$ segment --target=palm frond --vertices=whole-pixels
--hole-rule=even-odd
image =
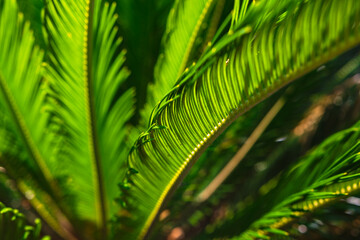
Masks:
[[[56,110],[57,116],[62,121],[62,128],[66,135],[63,143],[66,150],[61,160],[67,164],[64,175],[70,176],[71,183],[68,187],[75,194],[76,217],[85,220],[95,221],[98,227],[105,229],[105,224],[111,214],[116,211],[116,207],[113,203],[117,190],[113,183],[119,180],[125,174],[121,170],[128,149],[124,143],[125,124],[132,115],[133,109],[133,90],[128,90],[117,101],[119,87],[130,73],[123,67],[125,51],[118,53],[121,40],[117,38],[115,6],[101,1],[64,1],[54,0],[47,5],[47,19],[49,34],[49,41],[52,51],[49,57],[50,66],[48,70],[48,75],[52,82],[59,106]]]
[[[158,233],[156,226],[152,234],[168,234],[166,230],[173,226],[182,227],[187,238],[208,239],[211,232],[223,222],[227,223],[224,219],[231,219],[245,209],[241,210],[251,199],[256,199],[263,191],[258,191],[261,186],[292,164],[296,157],[310,148],[311,144],[304,144],[305,140],[314,144],[314,135],[318,142],[322,137],[314,134],[317,129],[322,129],[322,133],[327,131],[324,126],[334,131],[345,124],[352,124],[356,116],[351,116],[357,109],[355,104],[349,104],[349,99],[356,98],[357,94],[352,91],[357,85],[355,78],[347,79],[354,70],[359,69],[358,57],[351,60],[351,56],[344,55],[323,66],[321,72],[315,71],[293,83],[287,90],[286,104],[269,128],[258,141],[241,164],[237,167],[227,181],[205,202],[200,204],[196,201],[200,194],[224,167],[228,160],[232,158],[242,146],[265,113],[269,110],[275,99],[279,98],[284,92],[280,91],[262,102],[236,120],[208,149],[198,160],[175,193],[164,211],[172,213],[156,225],[162,230]],[[320,121],[333,112],[339,110],[331,99],[342,98],[344,103],[348,102],[348,109],[341,114],[340,119],[331,117],[331,123]],[[230,230],[240,228],[235,221]],[[219,216],[219,211],[225,214]],[[204,229],[200,234],[198,229]],[[346,61],[350,62],[343,66]],[[298,129],[302,129],[301,134]]]
[[[286,173],[279,181],[282,184],[263,198],[275,197],[274,201],[269,203],[269,209],[266,214],[252,224],[248,230],[238,237],[244,239],[251,236],[261,235],[266,238],[267,234],[288,234],[280,229],[279,229],[291,221],[322,206],[354,192],[359,190],[359,154],[360,146],[358,140],[360,135],[359,128],[360,124],[359,122],[352,127],[335,134],[330,137],[308,155],[301,160],[296,166]]]
[[[117,52],[123,39],[116,39],[117,29],[115,23],[117,16],[115,13],[115,4],[110,5],[106,3],[101,7],[99,1],[95,7],[98,12],[95,16],[94,23],[94,28],[96,32],[94,40],[94,46],[96,46],[93,57],[93,67],[95,99],[96,118],[100,152],[102,162],[103,178],[107,203],[107,210],[110,216],[118,211],[118,205],[114,201],[119,193],[119,189],[116,183],[119,183],[125,175],[126,167],[126,160],[130,148],[126,142],[127,131],[132,131],[124,127],[134,113],[134,89],[130,89],[125,92],[119,97],[118,94],[120,85],[125,81],[129,74],[128,70],[122,67],[125,60],[125,50],[121,51],[119,55]]]
[[[124,227],[124,231],[132,239],[145,237],[164,203],[199,156],[214,139],[241,114],[283,86],[312,70],[343,52],[357,45],[360,41],[358,12],[360,8],[359,2],[350,0],[340,2],[331,0],[323,1],[299,1],[262,1],[251,6],[245,18],[237,24],[231,32],[212,44],[212,48],[207,51],[202,58],[185,72],[174,87],[155,108],[151,117],[149,130],[140,135],[134,146],[129,158],[129,173],[123,184],[125,195],[123,204],[127,206],[134,224],[133,229]]]
[[[164,51],[160,54],[155,67],[155,83],[149,85],[147,103],[142,113],[142,116],[144,121],[148,119],[153,108],[162,98],[165,94],[169,92],[176,81],[183,72],[191,60],[191,53],[194,49],[194,43],[200,32],[201,25],[205,22],[214,5],[215,1],[211,0],[183,1],[177,0],[174,5],[168,17],[166,31],[162,41]]]
[[[36,219],[34,222],[35,226],[31,226],[27,225],[25,217],[21,214],[18,210],[6,207],[0,202],[0,239],[5,240],[38,240],[42,239],[43,240],[51,238],[45,237],[41,238],[40,235],[41,227],[41,223],[39,219]]]
[[[49,144],[49,137],[45,136],[44,131],[47,121],[47,117],[45,113],[41,114],[44,101],[45,92],[40,89],[41,79],[41,65],[43,54],[38,48],[34,47],[34,39],[29,28],[29,24],[24,24],[22,15],[18,12],[16,4],[12,1],[5,1],[1,13],[0,25],[1,23],[0,42],[1,46],[8,51],[2,51],[0,58],[0,76],[2,117],[2,131],[12,131],[16,135],[14,140],[23,142],[23,148],[28,150],[30,155],[33,159],[33,166],[37,166],[43,173],[46,179],[51,179],[47,164],[42,155],[51,156],[43,152],[46,148],[39,150],[37,143],[44,141],[42,145]],[[1,152],[5,152],[10,151],[8,144],[1,144]],[[20,86],[23,91],[18,91]],[[5,135],[2,139],[7,139]],[[13,122],[8,124],[5,122]]]
[[[59,199],[58,187],[56,182],[54,173],[58,166],[53,160],[56,151],[53,147],[57,141],[54,134],[49,125],[49,115],[47,111],[46,96],[48,88],[46,82],[42,82],[42,65],[43,53],[34,44],[34,37],[29,27],[29,23],[25,23],[23,15],[19,12],[15,1],[5,0],[0,6],[0,45],[3,49],[0,56],[0,161],[10,174],[13,179],[29,180],[27,187],[19,188],[23,195],[27,191],[37,192],[35,199],[46,198],[46,201],[38,201],[42,204],[33,205],[40,215],[45,214],[59,230],[60,228],[54,212],[61,214],[59,209],[54,203],[54,199]],[[41,206],[46,204],[54,206],[54,211],[45,212]]]

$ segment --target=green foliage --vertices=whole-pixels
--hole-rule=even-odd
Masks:
[[[356,0],[269,0],[265,1],[197,0],[128,1],[124,0],[0,0],[0,200],[13,209],[0,204],[0,239],[38,239],[48,234],[54,239],[159,239],[172,238],[171,232],[185,220],[188,225],[180,229],[185,236],[202,239],[221,238],[249,239],[288,238],[289,224],[312,214],[314,210],[336,202],[359,189],[359,121],[355,110],[352,117],[341,119],[339,127],[327,131],[315,142],[309,140],[319,126],[329,106],[338,105],[349,86],[347,78],[353,77],[352,86],[357,84],[356,75],[360,65],[357,46],[360,42],[360,2]],[[255,142],[253,149],[223,185],[207,202],[200,202],[198,196],[226,164],[222,159],[230,158],[246,140],[278,98],[285,103],[283,112]],[[319,107],[311,123],[304,124],[306,112],[312,113],[313,102]],[[328,98],[335,98],[334,102],[317,100],[332,91],[334,85],[342,88]],[[35,215],[41,217],[45,226],[42,230],[38,219],[33,227],[27,226],[26,219],[33,220]],[[348,97],[350,103],[342,106],[343,111],[360,103],[357,98]],[[169,213],[173,219],[160,226],[156,224],[159,217],[162,221]],[[273,149],[279,145],[274,139],[287,139],[281,147]],[[284,159],[295,152],[289,161],[284,165]],[[294,99],[302,99],[302,103],[296,103]],[[174,194],[173,202],[166,204]],[[300,125],[304,131],[296,131]],[[146,124],[147,130],[140,133]],[[219,212],[222,217],[212,215]]]
[[[40,239],[41,224],[38,218],[35,221],[35,227],[30,226],[26,225],[26,221],[24,215],[13,209],[5,207],[1,202],[0,204],[0,235],[1,239],[6,240],[20,239],[25,240],[35,240]],[[43,237],[42,240],[48,240],[48,237]]]
[[[239,115],[271,93],[298,77],[321,65],[339,51],[343,51],[340,46],[355,46],[359,40],[358,32],[352,30],[354,21],[358,25],[357,13],[359,5],[351,0],[340,4],[338,1],[313,2],[293,1],[289,2],[267,1],[253,6],[244,18],[227,34],[213,43],[201,59],[186,71],[173,88],[153,111],[149,129],[139,137],[129,157],[130,168],[135,169],[138,173],[129,175],[124,184],[131,186],[125,199],[130,211],[134,211],[133,216],[140,236],[144,238],[165,200],[208,145]],[[348,18],[343,25],[333,25],[332,21],[349,9],[353,9],[352,13],[347,14]],[[309,36],[308,29],[320,27]],[[327,14],[322,15],[326,3]],[[140,204],[147,198],[147,203]],[[318,25],[319,20],[323,25]],[[302,27],[293,28],[298,25]]]
[[[249,207],[252,211],[245,212],[243,216],[235,216],[235,218],[223,224],[222,228],[230,228],[245,219],[249,219],[250,215],[257,214],[254,206],[266,206],[266,209],[261,209],[263,216],[258,220],[251,224],[248,230],[235,239],[251,239],[255,237],[267,238],[266,234],[288,234],[285,232],[277,231],[278,228],[299,217],[341,197],[348,195],[355,191],[359,188],[358,174],[359,162],[359,122],[352,127],[336,134],[326,139],[323,143],[302,159],[296,165],[276,179],[279,183],[275,189],[258,199],[254,205]],[[219,228],[217,232],[227,232]]]
[[[195,41],[200,33],[201,26],[206,19],[214,4],[214,0],[200,0],[198,1],[176,1],[170,12],[167,23],[166,30],[163,39],[164,52],[160,53],[155,69],[155,82],[149,86],[148,91],[147,104],[145,107],[143,114],[144,121],[148,120],[152,109],[171,89],[176,81],[180,76],[188,65],[192,58],[191,55],[194,49]]]

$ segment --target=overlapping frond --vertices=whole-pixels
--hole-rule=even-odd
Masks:
[[[48,75],[52,82],[55,91],[58,95],[57,100],[59,107],[55,110],[62,124],[62,129],[67,135],[63,143],[66,150],[60,161],[66,162],[65,174],[70,176],[70,187],[76,198],[75,204],[78,218],[95,221],[99,227],[104,228],[110,214],[116,210],[116,205],[112,203],[117,193],[116,184],[122,176],[121,167],[124,163],[126,154],[128,150],[123,142],[125,133],[124,125],[132,115],[133,109],[133,90],[128,90],[118,99],[118,91],[120,86],[129,74],[122,66],[125,59],[125,51],[119,52],[119,46],[121,41],[117,36],[115,5],[110,5],[104,1],[68,1],[52,0],[47,7],[47,28],[49,32],[49,41],[52,52],[49,58],[50,65]]]
[[[160,54],[155,67],[155,72],[154,74],[155,80],[154,84],[149,85],[147,101],[145,108],[142,113],[143,120],[147,121],[154,106],[161,100],[163,96],[169,92],[174,84],[189,64],[191,53],[194,49],[195,41],[199,34],[202,25],[211,11],[215,1],[211,0],[195,0],[181,1],[177,0],[174,5],[169,15],[165,34],[162,41],[163,49],[164,51]]]
[[[36,219],[34,222],[35,226],[31,226],[27,225],[25,217],[21,214],[18,210],[6,207],[0,202],[0,239],[5,240],[38,240],[40,239],[44,240],[46,239],[51,239],[47,237],[40,238],[40,234],[41,228],[41,223],[39,219]]]
[[[336,129],[347,122],[351,122],[357,117],[350,114],[356,112],[356,105],[351,104],[345,112],[343,107],[341,115],[337,115],[341,120],[336,117],[330,117],[332,122],[322,120],[326,111],[326,116],[333,116],[333,111],[337,112],[341,108],[334,108],[335,104],[331,99],[342,98],[344,103],[358,95],[351,90],[357,85],[356,77],[348,79],[350,74],[355,74],[354,70],[359,69],[358,57],[351,59],[347,64],[343,65],[350,58],[346,54],[320,68],[322,73],[315,71],[294,82],[288,89],[286,103],[280,114],[275,118],[272,125],[260,138],[243,161],[228,178],[205,203],[200,204],[196,201],[200,192],[205,193],[204,188],[219,174],[226,164],[249,138],[250,133],[258,126],[259,120],[270,108],[276,98],[282,95],[283,91],[281,91],[257,105],[251,110],[237,119],[196,162],[167,206],[165,211],[176,217],[168,217],[166,221],[156,226],[178,226],[183,229],[187,238],[208,239],[212,237],[208,236],[221,225],[229,225],[227,219],[232,219],[234,224],[222,232],[240,231],[241,227],[246,228],[246,222],[252,222],[247,218],[243,218],[241,226],[237,223],[241,220],[235,220],[234,215],[239,216],[246,210],[252,199],[258,199],[258,194],[264,194],[265,186],[259,190],[262,185],[268,181],[270,187],[273,181],[269,180],[283,170],[290,166],[300,153],[311,147],[311,143],[304,145],[304,141],[313,143],[313,133],[320,128],[322,133],[316,137],[318,142],[323,134]],[[204,226],[204,222],[208,223],[203,231],[194,238],[192,234],[197,234],[192,230]],[[226,215],[218,215],[219,210]]]
[[[268,239],[270,234],[288,235],[279,228],[284,227],[289,222],[326,204],[346,195],[347,195],[359,190],[359,149],[360,151],[359,138],[360,134],[359,129],[360,124],[359,122],[352,127],[342,131],[330,137],[308,155],[301,160],[296,166],[285,174],[279,181],[279,186],[263,198],[274,199],[267,203],[273,205],[268,207],[268,211],[259,219],[252,224],[246,232],[233,239],[250,239],[261,238]]]
[[[51,181],[51,177],[48,169],[51,162],[46,162],[44,156],[51,156],[51,149],[46,148],[51,142],[50,136],[45,134],[47,121],[47,115],[42,108],[44,103],[45,91],[40,88],[42,75],[41,65],[43,54],[38,48],[34,46],[34,39],[30,30],[28,23],[24,23],[22,14],[19,13],[15,2],[6,0],[1,10],[0,21],[1,26],[0,37],[0,44],[3,50],[0,56],[0,66],[1,106],[2,124],[1,128],[2,132],[13,132],[14,141],[17,141],[26,152],[27,149],[32,160],[30,164],[34,167],[38,167],[46,179]],[[12,141],[6,142],[11,137],[4,134],[1,138],[3,142],[0,147],[3,154],[16,149],[10,149]],[[22,155],[20,151],[18,155]]]
[[[97,130],[99,135],[99,144],[103,174],[103,182],[107,203],[107,210],[110,216],[118,210],[118,204],[113,200],[119,195],[119,189],[117,184],[121,181],[125,174],[126,168],[126,160],[130,148],[126,142],[126,138],[128,130],[124,127],[133,114],[134,110],[133,100],[134,94],[133,88],[128,90],[120,96],[118,96],[119,88],[129,74],[128,70],[122,67],[125,60],[125,49],[118,54],[119,46],[122,40],[116,37],[117,30],[115,23],[117,16],[115,13],[115,4],[110,5],[106,2],[102,7],[99,1],[95,5],[96,12],[94,20],[94,37],[94,42],[95,50],[93,56],[93,68],[96,111]]]
[[[87,69],[88,67],[88,42],[89,2],[84,0],[80,1],[61,1],[55,0],[48,3],[47,8],[48,16],[46,20],[47,26],[49,33],[49,42],[50,46],[53,50],[53,55],[49,56],[52,68],[48,70],[48,77],[53,83],[55,90],[59,96],[59,106],[56,110],[63,120],[67,128],[67,134],[71,137],[68,141],[69,146],[66,150],[68,155],[72,158],[67,164],[72,171],[77,173],[70,179],[73,183],[74,190],[77,194],[78,213],[85,218],[96,219],[100,219],[95,210],[100,210],[97,196],[96,184],[97,179],[92,175],[96,173],[94,163],[91,154],[92,145],[87,126],[91,125],[91,118],[89,118],[89,99],[86,98],[88,89]]]
[[[343,52],[360,43],[359,18],[360,3],[354,0],[338,1],[333,0],[321,1],[298,1],[261,1],[251,6],[245,18],[236,25],[228,34],[212,45],[202,58],[185,72],[174,87],[154,110],[150,120],[150,128],[138,138],[129,157],[130,169],[123,185],[125,195],[123,199],[134,223],[133,227],[124,228],[124,232],[131,238],[144,238],[165,201],[198,157],[215,138],[239,115],[283,86]]]

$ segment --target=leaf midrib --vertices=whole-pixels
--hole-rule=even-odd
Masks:
[[[84,81],[85,87],[85,102],[87,118],[88,122],[87,123],[88,138],[91,161],[93,173],[96,203],[96,210],[97,214],[100,218],[97,220],[102,232],[104,238],[106,235],[106,208],[105,191],[103,182],[103,178],[98,140],[98,136],[96,126],[96,119],[94,89],[94,83],[92,73],[93,51],[93,30],[94,8],[94,0],[87,0],[86,19],[84,39],[84,73],[85,77]]]

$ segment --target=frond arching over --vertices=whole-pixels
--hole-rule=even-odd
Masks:
[[[283,86],[312,70],[343,52],[360,43],[359,19],[360,2],[354,0],[338,1],[334,0],[318,1],[277,1],[273,1],[261,1],[251,5],[245,18],[228,34],[212,45],[202,58],[182,76],[170,92],[154,110],[150,121],[151,125],[147,132],[143,133],[135,143],[129,158],[129,173],[123,184],[125,195],[123,204],[127,206],[134,224],[133,228],[123,228],[130,238],[144,238],[155,219],[166,199],[202,152],[236,117]]]

